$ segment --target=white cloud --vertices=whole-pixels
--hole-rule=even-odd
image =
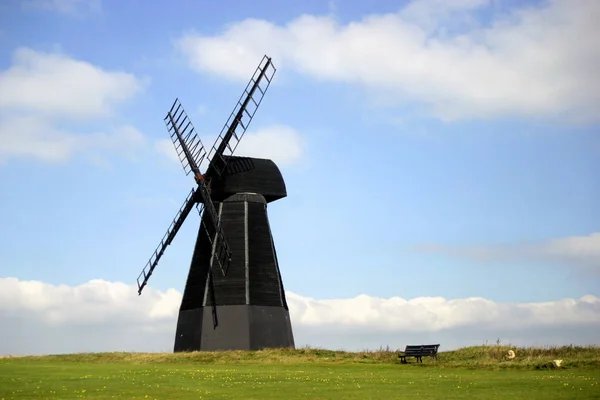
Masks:
[[[270,125],[254,131],[250,131],[245,134],[235,151],[234,155],[271,159],[279,165],[288,165],[296,163],[302,158],[306,147],[305,139],[298,132],[289,126],[281,125]],[[156,140],[155,147],[158,152],[164,154],[169,159],[175,162],[179,163],[179,158],[170,139]],[[215,141],[216,137],[206,136],[202,136],[201,139],[207,151],[211,150],[207,146],[211,145]]]
[[[443,29],[447,29],[458,24],[472,26],[477,26],[476,21],[472,19],[471,14],[472,12],[492,4],[490,0],[413,0],[406,5],[401,11],[401,16],[406,20],[430,31],[435,31],[440,25]]]
[[[142,89],[142,84],[135,76],[127,73],[106,71],[87,62],[71,58],[63,54],[43,53],[27,48],[19,48],[14,52],[12,65],[6,70],[0,72],[0,109],[33,111],[54,117],[60,116],[75,117],[103,116],[110,115],[116,105],[129,99]]]
[[[143,84],[133,75],[122,72],[106,71],[87,62],[71,58],[63,54],[38,52],[28,48],[20,48],[15,51],[12,65],[0,73],[0,161],[17,157],[33,158],[45,162],[63,162],[82,152],[97,158],[98,152],[118,152],[127,154],[144,144],[144,137],[132,126],[109,126],[110,119],[118,105],[130,99],[143,88]],[[89,126],[106,125],[89,133],[73,133],[73,125],[84,123]]]
[[[551,257],[559,257],[568,260],[572,260],[587,264],[594,266],[600,270],[600,231],[586,236],[577,236],[555,239],[542,244],[540,247],[541,253]]]
[[[440,297],[429,297],[407,300],[397,297],[385,299],[362,295],[352,299],[316,300],[289,293],[288,297],[294,321],[301,325],[321,327],[325,326],[363,329],[368,327],[382,331],[410,332],[437,331],[474,326],[496,329],[514,329],[535,326],[550,326],[556,324],[570,325],[575,324],[600,323],[600,299],[594,296],[586,296],[580,299],[567,299],[542,303],[498,303],[482,298],[469,298],[448,300]]]
[[[443,344],[445,349],[460,346],[481,344],[485,339],[492,341],[499,336],[520,345],[543,344],[598,344],[595,333],[600,326],[600,299],[594,296],[537,303],[498,303],[481,298],[472,298],[448,300],[443,298],[418,298],[407,300],[396,297],[385,299],[362,295],[352,299],[316,300],[287,292],[296,344],[355,350],[389,345],[397,348],[412,342],[435,341]],[[135,285],[99,280],[93,280],[78,286],[55,285],[34,281],[22,281],[15,278],[0,278],[0,354],[22,354],[88,351],[171,351],[181,294],[173,289],[162,292],[147,286],[143,295],[138,297]]]
[[[101,11],[101,0],[25,0],[21,2],[23,9],[36,9],[56,12],[72,16],[81,16],[88,13]]]
[[[600,18],[600,3],[594,0],[554,0],[504,11],[494,8],[490,0],[459,0],[455,1],[419,0],[410,3],[396,13],[369,15],[360,20],[340,24],[332,17],[304,15],[282,26],[263,20],[249,19],[230,25],[219,35],[206,37],[192,32],[178,39],[177,46],[189,59],[191,67],[202,72],[207,72],[245,81],[264,53],[271,55],[281,71],[295,70],[321,80],[347,82],[368,88],[381,101],[399,103],[414,101],[424,104],[433,113],[443,119],[504,116],[509,115],[561,118],[571,121],[598,122],[600,98],[600,80],[596,79],[600,64],[600,42],[596,40],[597,22]],[[483,6],[491,15],[491,21],[484,25],[476,18]]]
[[[0,163],[11,158],[24,157],[31,158],[50,163],[63,162],[67,161],[76,154],[83,153],[96,157],[106,152],[121,153],[127,156],[131,156],[133,150],[146,144],[144,136],[132,126],[121,126],[108,132],[95,132],[84,134],[73,133],[53,125],[45,119],[33,116],[18,116],[0,119]]]
[[[240,142],[235,153],[236,155],[271,159],[279,165],[286,165],[296,163],[302,158],[305,147],[305,143],[303,138],[297,131],[290,127],[282,125],[271,125],[258,130],[247,133]]]
[[[502,260],[518,260],[522,261],[533,260],[540,260],[565,263],[571,266],[580,266],[593,273],[600,274],[600,231],[586,236],[576,236],[553,239],[536,243],[505,245],[459,246],[449,246],[437,244],[426,244],[417,246],[416,249],[420,251],[486,262]]]
[[[14,278],[0,279],[0,284],[5,292],[0,303],[0,308],[3,312],[26,311],[40,313],[41,321],[53,325],[61,324],[68,325],[88,324],[93,325],[103,324],[109,321],[125,322],[139,324],[143,327],[166,318],[172,317],[178,309],[181,296],[177,291],[170,289],[163,293],[151,289],[144,293],[143,297],[138,296],[135,286],[117,282],[109,282],[101,280],[92,280],[84,284],[74,287],[63,285],[56,286],[37,281],[20,281]]]

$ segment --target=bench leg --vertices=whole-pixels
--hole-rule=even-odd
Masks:
[[[400,360],[402,364],[406,364],[407,363],[406,358],[406,356],[399,356]]]

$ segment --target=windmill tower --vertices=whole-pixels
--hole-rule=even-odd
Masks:
[[[256,349],[275,347],[295,347],[288,308],[267,213],[267,204],[286,196],[286,187],[280,171],[272,160],[232,156],[253,117],[276,71],[269,57],[264,56],[208,155],[180,102],[176,100],[165,118],[166,125],[185,172],[194,175],[196,187],[190,192],[160,243],[137,279],[140,295],[162,255],[193,208],[196,207],[202,216],[177,322],[174,351]],[[202,175],[200,168],[207,163],[206,172]]]

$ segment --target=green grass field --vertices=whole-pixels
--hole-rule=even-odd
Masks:
[[[441,353],[438,361],[425,358],[423,364],[400,364],[394,351],[382,351],[350,353],[315,349],[169,354],[110,353],[0,358],[0,399],[76,399],[80,398],[109,399],[209,399],[223,398],[244,399],[383,399],[406,398],[445,399],[600,399],[600,349],[596,347],[568,347],[545,349],[515,349],[517,356],[514,360],[506,360],[507,346],[475,347]],[[563,368],[551,368],[552,359],[563,359]]]

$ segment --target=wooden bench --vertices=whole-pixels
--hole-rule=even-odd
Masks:
[[[437,360],[437,354],[440,344],[436,344],[432,345],[406,345],[404,352],[399,352],[398,356],[403,364],[407,364],[406,357],[415,357],[417,361],[422,363],[422,357],[429,356]]]

